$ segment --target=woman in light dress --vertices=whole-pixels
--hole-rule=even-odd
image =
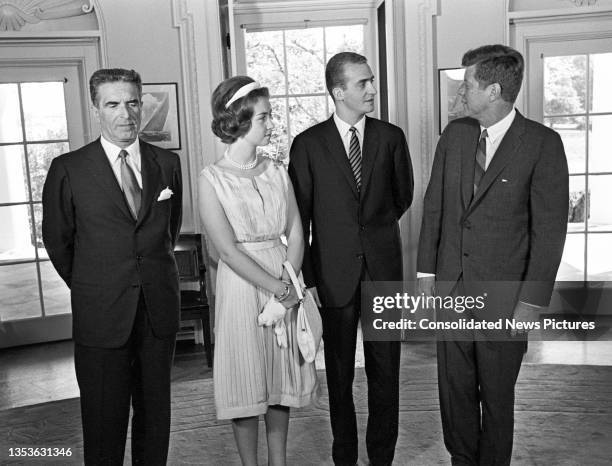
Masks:
[[[292,186],[284,166],[268,158],[256,156],[256,147],[269,143],[273,127],[268,89],[246,76],[237,76],[221,82],[212,95],[213,131],[228,146],[223,158],[203,170],[199,178],[199,210],[205,231],[219,254],[216,288],[214,378],[215,401],[218,419],[231,419],[235,438],[242,463],[248,465],[257,465],[258,416],[263,414],[265,419],[269,465],[282,465],[286,464],[286,445],[290,407],[301,407],[310,404],[317,396],[318,386],[314,364],[305,362],[299,352],[296,339],[296,293],[282,264],[288,260],[298,273],[302,263],[304,241],[299,214]],[[287,336],[287,348],[280,347],[273,327],[258,326],[258,315],[273,295],[288,310],[284,318]]]

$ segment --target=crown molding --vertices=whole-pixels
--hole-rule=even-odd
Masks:
[[[326,0],[301,0],[299,1],[282,1],[260,2],[253,2],[243,3],[234,1],[232,7],[235,15],[242,15],[271,13],[317,12],[329,10],[345,10],[348,6],[350,10],[376,8],[377,4],[377,0],[338,0],[334,1]]]
[[[557,22],[563,20],[590,19],[600,17],[609,17],[612,12],[612,6],[603,6],[597,7],[583,8],[579,10],[575,8],[568,8],[552,10],[539,10],[527,11],[509,12],[508,17],[510,24],[515,24],[525,22]]]
[[[87,14],[92,12],[94,8],[91,0],[0,0],[0,31],[20,31],[27,24],[36,24],[42,21],[65,18]]]

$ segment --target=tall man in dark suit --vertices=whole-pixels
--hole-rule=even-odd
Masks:
[[[120,69],[100,69],[90,78],[90,94],[101,128],[101,138],[81,148],[53,159],[43,190],[43,239],[53,265],[71,290],[76,375],[80,387],[85,457],[85,464],[123,464],[124,451],[131,400],[133,409],[132,430],[132,459],[134,464],[158,465],[166,463],[169,440],[170,416],[170,374],[179,316],[178,272],[173,251],[180,227],[182,196],[180,160],[176,154],[140,141],[138,135],[141,118],[141,79],[136,71]]]
[[[404,134],[400,128],[365,115],[373,110],[376,91],[373,85],[373,74],[364,56],[344,51],[332,57],[327,64],[325,76],[327,88],[334,101],[336,112],[330,119],[314,126],[296,137],[291,148],[289,172],[293,183],[306,237],[313,235],[305,247],[303,269],[306,285],[312,288],[322,305],[323,337],[333,439],[332,457],[336,464],[355,464],[358,458],[358,442],[355,410],[352,396],[357,330],[361,307],[361,281],[402,281],[402,255],[398,221],[411,203],[413,194],[412,167]],[[366,441],[370,462],[375,465],[392,464],[398,432],[398,399],[400,342],[382,342],[364,341],[366,375],[368,379],[368,399],[369,413]]]
[[[523,116],[513,107],[522,82],[524,65],[523,58],[515,49],[501,45],[492,45],[470,50],[463,56],[462,65],[466,67],[464,81],[459,90],[468,117],[451,122],[444,131],[437,146],[431,177],[425,197],[417,266],[420,287],[428,296],[435,292],[454,295],[474,294],[482,282],[506,282],[507,288],[497,293],[494,304],[487,307],[486,312],[523,323],[538,320],[538,309],[548,305],[564,246],[568,209],[568,169],[562,141],[556,132]],[[526,347],[526,336],[513,331],[501,333],[504,338],[475,338],[471,340],[439,341],[437,347],[439,390],[444,440],[454,465],[474,465],[489,466],[510,464],[513,439],[514,388]],[[440,285],[434,291],[434,281]]]

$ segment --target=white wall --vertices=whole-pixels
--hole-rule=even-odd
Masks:
[[[446,68],[459,67],[461,63],[461,58],[464,52],[472,48],[487,44],[505,43],[505,0],[440,0],[440,6],[435,21],[435,49],[438,68]]]
[[[189,160],[190,155],[186,149],[187,135],[185,123],[185,88],[181,71],[181,59],[178,29],[173,26],[172,1],[130,0],[99,0],[99,13],[103,18],[107,57],[106,66],[133,69],[139,72],[143,81],[149,83],[174,82],[178,83],[179,101],[179,113],[181,137],[181,150],[175,151],[180,155],[183,172],[184,200],[182,231],[190,232],[195,230],[192,202],[190,167]]]
[[[404,39],[406,60],[405,69],[399,71],[395,78],[404,81],[407,102],[406,131],[415,173],[415,194],[412,207],[402,222],[402,231],[404,251],[404,277],[410,281],[415,278],[416,257],[420,228],[424,192],[427,186],[436,144],[439,137],[438,118],[438,68],[459,67],[463,53],[472,48],[489,43],[505,43],[506,29],[505,0],[386,0],[396,2],[404,2]]]

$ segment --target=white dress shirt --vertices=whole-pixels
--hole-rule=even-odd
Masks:
[[[348,158],[349,154],[350,146],[350,141],[352,134],[350,131],[350,127],[355,127],[358,140],[359,139],[360,149],[363,154],[363,140],[365,124],[365,115],[357,122],[353,125],[348,124],[343,120],[334,112],[333,117],[334,121],[339,132]]]
[[[142,189],[141,158],[139,141],[138,136],[133,143],[124,149],[123,149],[102,137],[101,135],[100,141],[121,189],[123,190],[121,178],[121,160],[119,156],[120,151],[123,150],[127,151],[129,155],[126,159],[126,161],[132,169],[134,173],[140,189]]]
[[[486,149],[485,171],[488,167],[503,138],[509,129],[515,118],[516,114],[516,110],[513,108],[504,118],[487,128]],[[480,125],[481,133],[486,128]]]
[[[487,129],[487,136],[485,140],[486,144],[486,151],[485,170],[488,168],[503,138],[509,129],[515,118],[516,114],[515,108],[511,108],[513,109],[503,118],[494,124],[487,128],[480,125],[480,132]],[[421,272],[417,272],[417,278],[430,277],[435,277],[435,274]]]

